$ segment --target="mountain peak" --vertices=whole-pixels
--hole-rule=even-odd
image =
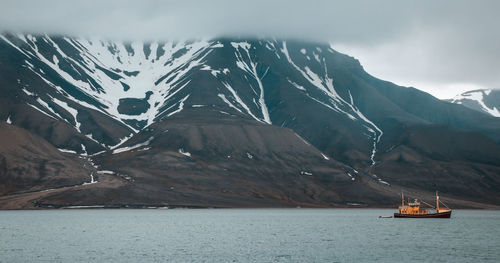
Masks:
[[[467,107],[478,111],[483,112],[495,117],[500,117],[500,91],[491,89],[479,89],[477,90],[473,90],[462,93],[449,100],[450,102],[463,105]]]

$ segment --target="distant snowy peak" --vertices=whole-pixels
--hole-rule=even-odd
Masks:
[[[500,90],[484,89],[481,90],[474,90],[465,92],[456,96],[448,101],[453,103],[460,104],[472,109],[483,112],[487,113],[495,117],[500,117]]]

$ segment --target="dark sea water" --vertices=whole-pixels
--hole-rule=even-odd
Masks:
[[[131,210],[95,210],[0,211],[0,262],[224,262],[500,262],[500,211],[481,211],[455,210],[451,219],[379,219],[378,215],[391,215],[394,210],[360,209],[235,209],[161,210],[157,209]]]

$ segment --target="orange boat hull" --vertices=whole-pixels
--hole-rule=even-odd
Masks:
[[[451,216],[452,211],[445,211],[447,212],[435,213],[430,214],[418,215],[406,214],[394,213],[394,218],[450,218]]]

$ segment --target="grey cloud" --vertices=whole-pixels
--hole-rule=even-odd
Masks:
[[[0,28],[18,30],[54,33],[97,35],[125,38],[165,38],[210,37],[224,35],[252,35],[307,38],[318,40],[366,41],[370,42],[388,38],[406,31],[424,10],[424,5],[404,4],[400,1],[325,1],[260,0],[244,1],[227,0],[197,1],[190,0],[178,1],[161,1],[157,0],[143,1],[120,0],[98,1],[93,0],[75,1],[47,0],[43,1],[29,0],[3,0],[0,16]]]
[[[21,0],[2,0],[0,12],[0,31],[16,31],[83,36],[96,36],[129,40],[138,39],[146,40],[200,38],[224,36],[251,36],[285,38],[297,38],[318,41],[327,41],[344,46],[351,46],[363,51],[368,60],[376,58],[396,61],[392,69],[396,78],[410,78],[439,84],[456,82],[471,83],[491,87],[500,87],[500,53],[497,49],[500,45],[500,20],[497,13],[500,8],[500,1],[432,0],[408,1],[395,0],[377,1],[326,1],[256,0],[250,1],[220,0],[204,1],[200,0],[168,1],[152,0],[148,1],[116,0],[103,1]],[[386,52],[386,54],[368,54],[370,50],[374,52]],[[393,57],[398,53],[405,53],[399,57]],[[399,70],[405,66],[409,70]]]

